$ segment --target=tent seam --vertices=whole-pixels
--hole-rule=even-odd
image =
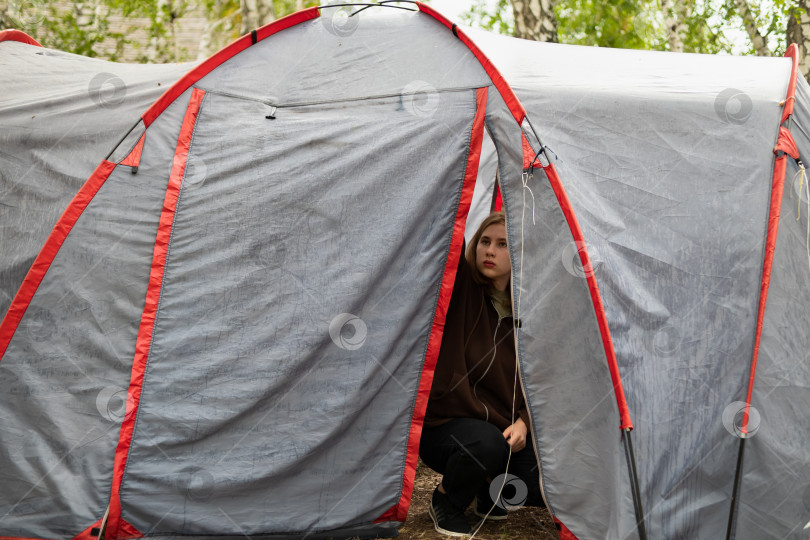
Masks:
[[[175,226],[180,209],[184,190],[182,189],[188,168],[188,157],[191,153],[197,128],[207,95],[207,93],[203,95],[198,109],[187,152],[186,162],[180,184],[169,236],[164,263],[164,271],[161,277],[160,290],[157,303],[152,331],[150,337],[150,350],[145,363],[144,372],[142,380],[142,388],[146,386],[146,380],[150,372],[154,341],[158,328],[165,291],[165,286],[172,249],[172,243]],[[133,425],[131,440],[134,440],[139,425],[141,409],[143,402],[143,391],[141,391]],[[123,487],[130,463],[128,459],[122,474],[121,485]],[[191,86],[192,91],[197,87]],[[121,518],[123,520],[123,506]],[[121,490],[119,487],[119,495]]]

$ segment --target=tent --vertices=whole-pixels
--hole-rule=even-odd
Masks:
[[[496,202],[507,212],[521,381],[530,408],[545,497],[566,538],[801,538],[810,516],[810,458],[805,413],[810,407],[808,206],[810,199],[799,165],[808,150],[808,85],[796,75],[797,58],[740,58],[593,49],[533,43],[460,29],[426,5],[413,6],[333,7],[305,10],[252,32],[198,65],[126,66],[43,49],[10,32],[0,46],[0,115],[1,243],[0,285],[0,534],[4,538],[72,538],[145,536],[306,538],[393,535],[408,513],[421,421],[465,228]]]

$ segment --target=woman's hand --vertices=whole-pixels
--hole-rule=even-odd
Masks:
[[[526,425],[522,418],[518,418],[516,422],[508,427],[506,429],[502,434],[511,447],[513,452],[518,452],[525,448],[526,444],[526,438],[528,430]]]

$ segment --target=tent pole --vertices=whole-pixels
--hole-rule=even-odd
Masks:
[[[640,495],[640,490],[634,453],[631,438],[631,428],[625,428],[623,431],[623,440],[625,445],[625,449],[628,459],[631,478],[631,485],[634,504],[634,508],[636,515],[638,532],[640,540],[647,540],[646,531],[644,523],[644,517]]]
[[[727,530],[726,540],[730,540],[733,538],[734,526],[737,503],[738,492],[740,487],[744,449],[746,438],[743,436],[740,441],[734,481],[731,501],[731,505]]]
[[[109,160],[112,155],[115,151],[142,121],[140,117],[136,123],[126,132],[106,156],[104,160]]]

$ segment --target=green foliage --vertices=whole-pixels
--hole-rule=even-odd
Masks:
[[[79,7],[59,13],[54,6],[49,6],[46,17],[42,21],[41,27],[45,34],[44,45],[55,49],[66,50],[83,56],[94,57],[99,55],[98,46],[108,40],[114,41],[114,51],[107,55],[115,60],[122,53],[124,44],[124,35],[120,32],[114,33],[109,31],[109,20],[107,14],[100,10],[91,10],[87,13]]]
[[[103,4],[96,2],[79,2],[61,6],[40,0],[14,0],[8,4],[5,19],[8,26],[22,30],[36,39],[45,46],[91,57],[100,56],[103,48],[105,57],[114,60],[118,59],[123,51],[126,39],[124,33],[110,31],[109,10]]]
[[[770,0],[766,1],[748,1],[748,6],[757,23],[757,27],[767,42],[772,53],[777,57],[783,55],[786,49],[786,29],[790,11],[793,8],[800,10],[794,0]],[[722,7],[718,10],[726,20],[733,21],[734,26],[740,33],[745,31],[738,12],[736,4],[733,0],[726,0]],[[744,49],[738,52],[744,54],[756,54],[753,44],[749,41]]]
[[[207,46],[210,53],[219,49],[241,36],[242,20],[241,4],[239,0],[198,0],[199,11],[204,12],[212,28],[211,41]],[[327,1],[307,0],[298,0],[272,0],[275,19],[305,8],[319,5]]]
[[[558,38],[561,43],[609,47],[658,50],[669,50],[668,36],[664,23],[664,17],[659,0],[558,0],[555,4]],[[684,7],[685,33],[681,36],[685,52],[751,54],[755,52],[738,14],[734,0],[674,0],[675,4]],[[773,54],[783,54],[785,47],[785,32],[789,10],[795,6],[795,0],[749,0],[748,4],[761,32],[766,38]],[[512,10],[510,0],[498,0],[493,8],[493,0],[475,0],[471,8],[460,18],[467,24],[507,34],[513,34]]]
[[[155,0],[97,0],[85,2],[57,3],[40,0],[12,0],[7,11],[12,27],[23,30],[47,47],[91,57],[102,57],[109,60],[119,60],[127,46],[134,46],[137,50],[147,45],[136,42],[131,36],[138,29],[145,30],[147,43],[154,45],[153,57],[158,61],[180,61],[188,59],[183,54],[179,55],[169,43],[173,30],[171,23],[185,13],[186,0],[165,3],[161,8]],[[111,30],[111,17],[116,15],[131,18],[147,19],[147,24],[128,24],[115,31]],[[147,54],[143,53],[138,56],[138,61],[148,61]]]
[[[460,17],[461,22],[469,26],[475,26],[502,34],[511,35],[514,29],[514,22],[512,18],[512,9],[509,0],[499,0],[493,11],[489,10],[486,0],[474,0],[474,1],[468,12],[462,13]]]
[[[653,19],[654,13],[649,4],[649,0],[609,0],[604,2],[599,0],[562,0],[555,5],[555,13],[557,18],[559,40],[563,43],[637,49],[660,48],[661,38],[657,21]]]
[[[723,22],[708,0],[691,2],[685,19],[686,33],[683,37],[684,51],[689,52],[715,54],[723,52],[733,52],[733,47],[731,42],[726,36],[723,30]]]
[[[199,0],[199,6],[206,15],[210,23],[216,25],[216,33],[214,37],[213,49],[218,49],[239,37],[242,24],[242,16],[240,0]],[[273,9],[276,19],[299,10],[297,0],[273,0]],[[301,9],[326,3],[315,0],[301,1]]]
[[[187,49],[177,47],[175,37],[176,24],[182,17],[190,15],[205,16],[214,27],[209,49],[213,52],[240,36],[242,14],[240,0],[91,0],[83,2],[55,2],[47,0],[12,0],[7,3],[0,0],[0,28],[17,28],[32,36],[45,46],[90,57],[100,57],[110,60],[120,60],[126,48],[137,51],[136,60],[140,62],[180,62],[192,59]],[[298,0],[273,0],[274,16],[279,17],[298,10]],[[116,15],[130,21],[113,29],[111,22]],[[301,1],[301,8],[321,4],[316,0]]]
[[[46,46],[87,56],[98,56],[113,60],[120,59],[126,47],[136,50],[138,61],[172,62],[190,60],[189,51],[177,47],[175,37],[176,22],[184,16],[205,14],[210,28],[208,51],[213,52],[240,36],[242,24],[241,0],[91,0],[83,2],[54,2],[47,0],[0,0],[0,27],[20,28]],[[624,48],[668,50],[669,43],[659,0],[558,0],[555,4],[558,38],[561,43]],[[734,0],[672,0],[684,8],[686,32],[681,36],[686,52],[754,54],[754,49],[746,34]],[[774,54],[783,54],[785,47],[785,29],[791,8],[797,16],[796,0],[748,0],[750,11]],[[504,34],[512,34],[514,27],[511,0],[474,0],[469,10],[460,16],[463,23]],[[277,18],[302,8],[320,4],[319,0],[271,0]],[[131,20],[131,24],[110,26],[113,15]]]

